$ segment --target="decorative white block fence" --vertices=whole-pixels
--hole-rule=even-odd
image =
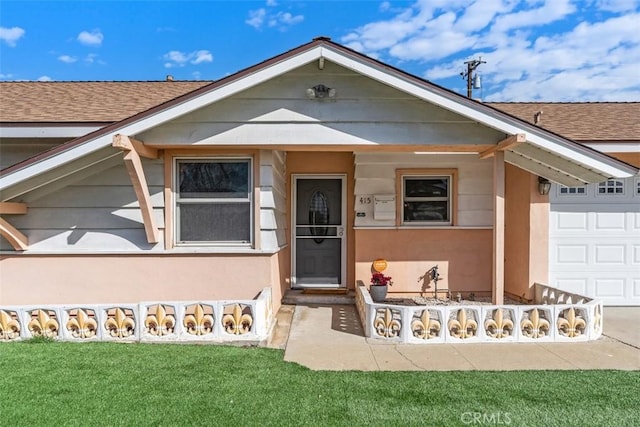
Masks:
[[[535,305],[495,305],[405,306],[374,302],[365,286],[358,286],[356,290],[356,305],[367,337],[398,343],[428,344],[443,343],[516,342],[569,342],[595,340],[602,335],[603,318],[603,306],[601,301],[566,292],[544,285],[535,283]]]
[[[8,306],[0,306],[0,342],[19,341],[38,336],[44,336],[60,340],[81,342],[98,341],[145,342],[205,341],[216,342],[257,342],[268,338],[273,325],[272,298],[271,288],[264,288],[255,300],[193,301],[155,301],[136,304],[103,304]]]

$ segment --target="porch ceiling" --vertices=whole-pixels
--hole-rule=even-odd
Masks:
[[[505,161],[537,175],[566,186],[579,186],[591,183],[596,183],[604,181],[612,177],[605,172],[591,168],[586,165],[536,146],[528,143],[524,143],[513,147],[509,149],[505,152]]]

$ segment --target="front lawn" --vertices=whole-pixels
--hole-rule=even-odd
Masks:
[[[268,425],[281,426],[386,425],[503,425],[526,426],[585,425],[611,426],[638,425],[640,372],[602,371],[442,372],[316,372],[282,360],[282,351],[207,345],[76,343],[11,343],[0,345],[0,426],[107,426]]]

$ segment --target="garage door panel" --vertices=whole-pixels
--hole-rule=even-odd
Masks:
[[[595,297],[600,298],[614,298],[616,297],[621,298],[625,298],[625,279],[623,278],[614,279],[608,278],[603,278],[599,279],[595,279],[594,284],[594,293]]]
[[[595,231],[599,231],[620,230],[622,231],[626,229],[626,216],[624,212],[595,212]]]
[[[605,245],[598,244],[594,245],[595,249],[595,260],[594,260],[596,264],[625,264],[626,257],[625,254],[625,245]]]

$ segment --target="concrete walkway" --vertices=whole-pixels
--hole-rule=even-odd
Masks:
[[[604,337],[594,342],[567,343],[446,344],[424,345],[392,344],[365,338],[354,306],[348,305],[323,306],[319,305],[297,305],[293,313],[285,353],[285,360],[301,364],[314,370],[361,370],[365,371],[386,370],[421,370],[440,371],[463,370],[564,370],[599,369],[640,370],[640,308],[606,308],[604,312]]]

